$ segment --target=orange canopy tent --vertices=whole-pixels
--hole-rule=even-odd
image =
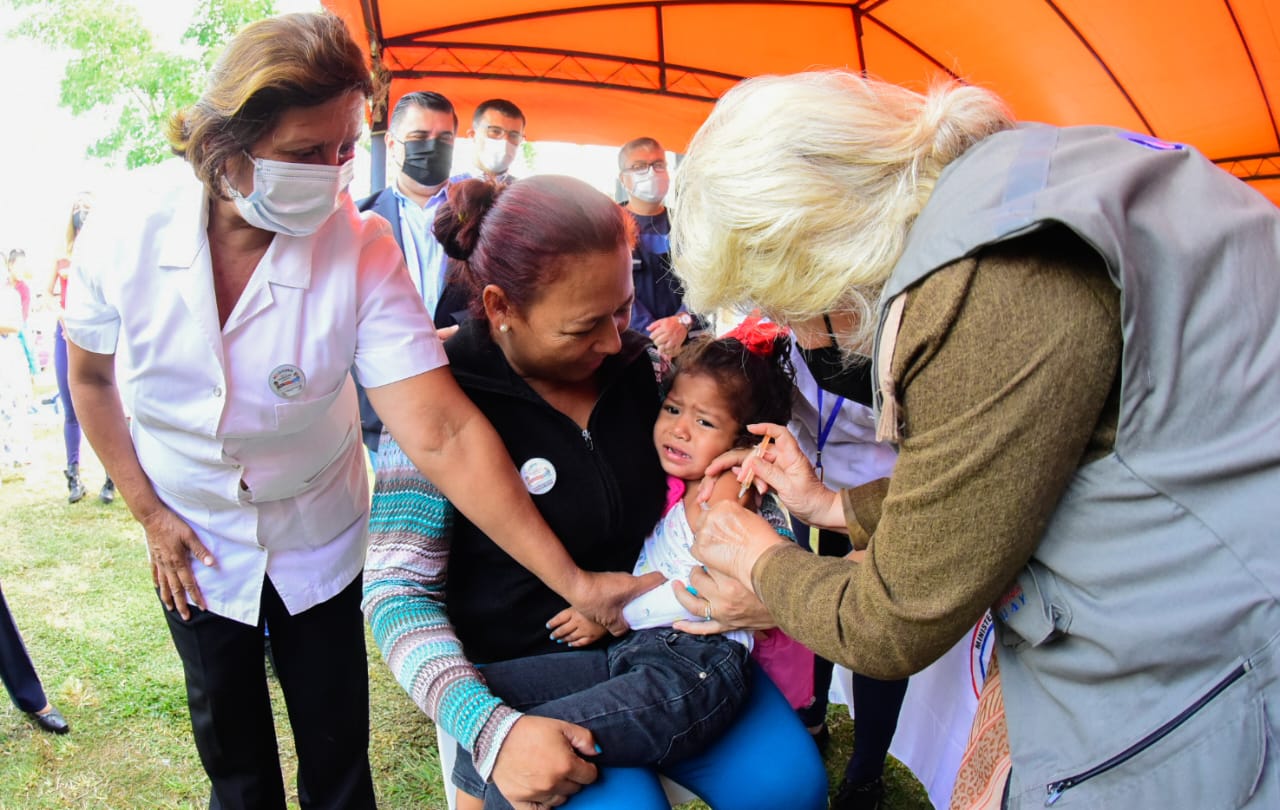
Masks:
[[[639,135],[654,135],[669,149],[681,152],[717,97],[744,76],[842,66],[919,89],[940,74],[987,87],[1004,96],[1020,119],[1063,124],[1104,123],[1194,145],[1221,165],[1280,203],[1280,4],[1274,0],[861,0],[845,3],[792,0],[653,0],[649,2],[544,0],[323,0],[324,5],[342,17],[389,79],[389,96],[374,108],[374,131],[383,131],[388,108],[407,91],[430,88],[450,98],[465,119],[477,103],[492,96],[512,99],[526,112],[530,139],[617,145]],[[761,127],[787,126],[787,121],[761,121]]]

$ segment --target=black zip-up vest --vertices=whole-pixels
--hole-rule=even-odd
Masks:
[[[487,333],[487,322],[469,320],[447,345],[452,369],[462,388],[493,424],[519,470],[531,461],[545,482],[547,469],[554,470],[555,482],[547,492],[532,495],[535,505],[578,565],[590,571],[631,571],[643,541],[660,516],[665,496],[665,478],[652,442],[653,428],[660,402],[653,364],[646,350],[648,340],[634,331],[624,334],[622,352],[608,359],[600,370],[601,393],[584,431],[571,419],[549,405],[515,374]],[[482,663],[565,650],[550,639],[544,623],[568,605],[459,514],[454,529],[447,583],[449,616],[471,662]]]

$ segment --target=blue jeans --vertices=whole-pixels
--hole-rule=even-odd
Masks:
[[[81,438],[81,430],[70,394],[68,380],[68,358],[66,341],[60,320],[55,331],[55,351],[54,355],[56,380],[64,416],[64,438],[67,466],[77,465],[79,461]]]
[[[702,797],[712,807],[748,810],[782,807],[819,810],[826,807],[827,780],[823,764],[809,736],[781,694],[758,667],[750,663],[746,700],[725,730],[711,734],[709,727],[698,732],[700,751],[682,759],[673,757],[657,770]],[[604,654],[589,651],[541,656],[487,666],[482,670],[496,693],[519,707],[521,693],[540,694],[566,707],[574,701],[560,698],[599,686],[601,674],[608,672],[590,659]],[[608,767],[608,761],[625,761],[610,749],[633,744],[626,739],[600,740],[602,749],[600,778],[570,800],[575,810],[607,808],[669,808],[654,769],[632,767]],[[631,724],[618,723],[612,730],[614,738],[641,737],[640,746],[655,745],[653,730],[661,726],[680,734],[689,729],[663,715],[662,707],[650,707],[648,712],[638,706],[627,715]],[[460,750],[454,774],[455,784],[473,795],[485,795],[485,808],[510,808],[496,789],[485,792],[466,751]],[[668,629],[632,634],[657,636],[660,641]],[[496,679],[489,677],[495,666],[505,668]],[[595,731],[591,717],[581,724]],[[515,695],[510,699],[503,695],[504,686]],[[742,650],[740,644],[719,640]],[[531,713],[545,715],[540,709]]]
[[[530,714],[573,722],[591,730],[602,752],[592,760],[604,765],[664,767],[701,752],[731,724],[747,696],[750,672],[746,647],[721,635],[694,636],[668,628],[635,631],[601,649],[540,655],[488,664],[481,671],[491,691],[511,707]],[[460,751],[454,773],[454,782],[475,796],[485,790],[465,751]]]

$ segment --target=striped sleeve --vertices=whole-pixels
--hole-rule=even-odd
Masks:
[[[379,446],[378,468],[370,515],[370,543],[363,580],[363,609],[375,641],[397,680],[421,710],[472,753],[478,773],[486,780],[490,777],[502,742],[521,714],[508,707],[490,692],[475,667],[468,661],[447,616],[445,605],[445,582],[455,508],[420,473],[386,431]]]
[[[776,533],[785,539],[794,542],[796,539],[792,528],[790,515],[774,492],[770,491],[763,496],[758,512],[774,529]]]

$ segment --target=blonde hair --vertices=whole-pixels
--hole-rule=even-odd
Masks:
[[[287,108],[317,106],[355,89],[368,98],[375,88],[369,65],[341,19],[327,12],[285,14],[247,24],[226,46],[211,71],[206,89],[197,103],[173,116],[167,134],[174,153],[188,160],[212,196],[226,198],[222,180],[228,160],[240,158],[250,145],[274,128]]]
[[[1015,124],[1003,101],[987,90],[954,82],[937,85],[924,94],[842,70],[761,77],[743,81],[723,96],[695,136],[673,182],[671,241],[675,272],[684,284],[686,300],[694,311],[756,306],[781,323],[805,321],[832,312],[854,312],[856,328],[840,342],[853,348],[869,346],[875,327],[874,302],[901,254],[909,230],[928,199],[942,170],[978,140]]]

